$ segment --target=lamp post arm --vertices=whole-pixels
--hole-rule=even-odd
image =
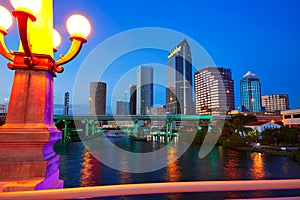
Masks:
[[[29,40],[28,25],[28,20],[29,18],[32,22],[36,21],[36,18],[31,11],[28,10],[23,8],[23,9],[20,8],[12,12],[13,16],[15,16],[17,19],[19,31],[19,33],[22,45],[27,58],[24,58],[24,63],[27,65],[32,66],[38,64],[38,61],[34,57],[31,50],[31,45]]]
[[[65,55],[61,55],[61,58],[55,62],[53,68],[54,66],[54,71],[58,73],[62,73],[64,70],[64,68],[60,65],[62,65],[69,62],[75,58],[77,56],[81,49],[83,44],[87,42],[87,41],[84,36],[77,34],[75,36],[75,34],[71,36],[70,39],[72,42],[72,43],[69,50]]]
[[[0,54],[6,58],[7,59],[11,61],[15,60],[14,59],[14,56],[12,54],[7,48],[4,40],[4,36],[7,35],[6,31],[2,28],[0,26]]]

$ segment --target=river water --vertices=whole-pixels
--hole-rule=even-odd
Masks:
[[[56,152],[61,156],[60,167],[60,179],[64,180],[64,188],[119,184],[134,183],[168,182],[179,181],[197,181],[220,180],[241,180],[264,179],[291,179],[300,178],[300,163],[288,157],[262,154],[253,152],[231,150],[220,147],[214,147],[206,157],[199,159],[198,155],[200,146],[193,145],[177,160],[163,168],[152,172],[142,173],[131,173],[119,171],[111,168],[103,164],[96,159],[82,142],[73,142],[64,146],[58,143],[55,147]],[[144,195],[120,197],[101,198],[104,199],[166,199],[176,200],[185,199],[214,199],[268,197],[293,196],[300,196],[300,190],[284,190],[282,191],[272,191],[238,192],[196,193],[174,194]],[[157,150],[165,146],[165,143],[155,142],[149,142],[133,141],[128,137],[110,138],[110,140],[115,144],[128,151],[135,152],[148,152]],[[106,155],[110,155],[111,159],[115,159],[113,153],[102,149]]]

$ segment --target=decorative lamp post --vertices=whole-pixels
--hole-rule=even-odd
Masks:
[[[61,55],[59,60],[55,61],[53,57],[54,48],[53,43],[58,45],[61,39],[58,33],[53,28],[53,0],[11,0],[11,3],[15,9],[12,14],[17,20],[20,39],[20,46],[18,51],[9,51],[6,46],[4,38],[7,34],[6,30],[11,26],[13,20],[9,11],[0,5],[0,54],[12,62],[8,63],[8,68],[15,71],[14,79],[10,98],[8,111],[6,119],[6,124],[0,127],[0,192],[43,189],[59,188],[63,188],[63,181],[59,180],[59,157],[53,150],[53,146],[61,137],[61,132],[53,124],[53,77],[56,77],[56,73],[61,73],[64,69],[61,65],[67,63],[76,57],[91,30],[91,27],[87,19],[80,15],[74,15],[69,18],[67,22],[67,27],[68,31],[71,35],[70,39],[72,43],[69,50],[65,55]],[[58,40],[53,39],[54,35]]]

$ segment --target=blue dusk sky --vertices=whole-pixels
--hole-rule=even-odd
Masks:
[[[240,94],[239,83],[242,76],[250,70],[260,78],[262,89],[262,94],[289,94],[291,109],[300,108],[299,76],[300,72],[300,1],[296,0],[204,0],[174,1],[164,0],[141,1],[133,0],[129,1],[115,0],[54,0],[54,26],[61,33],[63,41],[55,57],[66,52],[70,46],[69,36],[65,27],[66,19],[72,14],[81,13],[91,20],[92,32],[82,50],[75,60],[65,65],[65,71],[55,79],[55,104],[63,104],[64,91],[70,91],[75,104],[88,104],[88,96],[89,84],[83,85],[81,95],[72,96],[75,83],[79,76],[85,76],[79,70],[84,62],[92,66],[95,72],[105,69],[105,73],[97,78],[91,77],[88,81],[105,81],[108,86],[108,95],[107,104],[112,106],[117,99],[124,100],[125,96],[129,100],[129,85],[135,83],[135,70],[140,65],[149,65],[154,66],[154,74],[157,85],[155,89],[154,103],[160,105],[165,103],[163,78],[165,74],[164,66],[167,60],[168,52],[182,41],[184,35],[200,44],[210,57],[216,66],[232,69],[233,78],[235,82],[235,94],[236,108],[240,106]],[[116,43],[106,53],[96,48],[112,37],[122,32],[143,27],[156,27],[175,31],[181,34],[177,40],[170,36],[169,42],[164,39],[163,43],[168,42],[166,49],[147,48],[122,54],[107,66],[103,66],[101,61],[107,59],[109,52],[114,52],[128,44]],[[9,98],[14,72],[6,67],[7,60],[0,57],[0,103],[5,103],[5,98]],[[18,49],[18,34],[15,22],[5,38],[8,48],[14,50]],[[193,64],[195,68],[200,69],[208,65],[212,65],[211,62],[201,62],[202,57],[195,48],[191,45]],[[89,62],[91,52],[97,55],[99,62]],[[1,0],[0,4],[6,6],[9,10],[13,10],[8,0]],[[141,35],[133,43],[138,43],[140,38],[148,39],[148,35]]]

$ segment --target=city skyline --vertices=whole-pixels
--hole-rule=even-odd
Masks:
[[[55,82],[55,103],[62,103],[64,91],[70,91],[72,101],[73,86],[77,71],[84,59],[95,46],[114,34],[134,28],[145,27],[163,27],[175,30],[191,36],[203,46],[215,62],[217,67],[224,67],[232,69],[233,79],[237,83],[244,73],[250,70],[260,77],[262,88],[262,95],[283,93],[289,95],[291,109],[300,108],[300,95],[297,91],[297,76],[300,72],[299,66],[300,38],[300,29],[298,25],[300,14],[296,11],[300,3],[296,1],[254,1],[250,2],[238,1],[222,1],[212,4],[208,1],[191,1],[177,5],[173,4],[169,1],[155,1],[147,6],[141,3],[128,5],[124,2],[110,1],[111,2],[87,1],[79,0],[75,2],[67,0],[53,6],[57,14],[55,18],[55,26],[62,35],[64,43],[58,49],[57,57],[69,47],[68,35],[64,26],[65,20],[71,13],[61,10],[66,7],[86,15],[91,21],[93,28],[92,34],[88,39],[87,45],[73,63],[66,65],[64,74],[59,75]],[[3,98],[9,98],[13,74],[6,66],[6,60],[0,58],[0,78],[1,82],[0,95],[0,103],[6,102]],[[167,52],[157,52],[145,61],[138,58],[132,65],[129,60],[122,63],[115,63],[111,66],[117,70],[124,68],[151,62],[165,64]],[[18,46],[16,23],[12,28],[8,30],[8,35],[5,39],[9,45],[9,49],[16,50]],[[190,15],[176,16],[173,11],[183,7],[190,11]],[[109,83],[114,77],[106,76],[101,81]],[[9,1],[5,0],[1,4],[12,10]],[[235,84],[235,96],[238,97],[240,92],[238,84]],[[236,107],[240,106],[240,99],[236,98]],[[148,9],[152,10],[151,14],[146,14]],[[119,73],[125,73],[121,69]],[[196,66],[202,68],[207,66]],[[172,9],[168,9],[171,4]],[[280,82],[275,80],[280,78]]]

